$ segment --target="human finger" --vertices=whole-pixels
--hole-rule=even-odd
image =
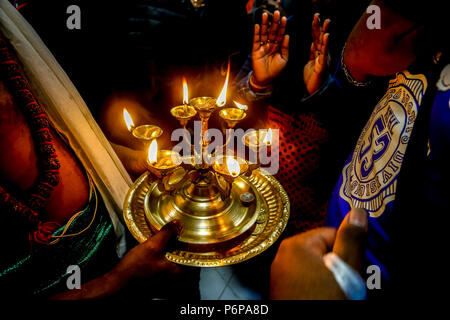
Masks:
[[[320,15],[319,13],[315,13],[313,18],[312,27],[312,35],[313,41],[318,41],[318,40],[320,36]]]
[[[315,44],[316,48],[315,46],[316,52],[316,56],[320,55],[322,50],[323,44],[323,36],[324,36],[323,32],[320,32],[319,36],[318,41],[317,40]]]
[[[340,258],[356,270],[360,270],[362,263],[368,227],[368,213],[363,209],[353,208],[346,216],[338,230],[333,248],[333,252],[337,254]]]
[[[323,33],[327,33],[329,26],[331,22],[331,20],[330,19],[326,19],[323,24],[321,32],[322,31]]]
[[[315,58],[316,56],[316,51],[314,42],[311,43],[310,51],[310,55],[309,59],[311,60]]]
[[[274,42],[276,39],[279,27],[280,17],[280,13],[277,9],[277,11],[275,11],[269,31],[268,39],[270,42]]]
[[[289,56],[289,35],[285,35],[282,41],[281,46],[281,55],[283,59],[287,61]]]
[[[284,16],[283,16],[280,21],[280,27],[279,25],[277,36],[275,41],[279,44],[281,44],[282,41],[286,30],[287,20],[288,19]]]
[[[151,246],[157,250],[163,250],[164,248],[170,240],[176,236],[176,235],[181,233],[182,226],[180,220],[172,220],[172,221],[163,226],[159,231],[146,241],[151,245]]]
[[[268,14],[263,12],[261,22],[261,28],[260,41],[263,45],[264,44],[267,42],[268,38]]]
[[[326,253],[332,248],[335,241],[336,235],[336,229],[328,227],[323,227],[319,228],[313,229],[305,233],[305,236],[308,236],[308,246],[310,250],[314,251],[318,255],[322,256]]]
[[[260,34],[260,26],[259,24],[255,24],[254,29],[253,46],[253,51],[255,51],[259,49],[261,45]]]
[[[327,32],[323,37],[323,42],[321,48],[320,60],[320,64],[324,66],[326,64],[326,60],[328,57],[328,51],[329,35]]]

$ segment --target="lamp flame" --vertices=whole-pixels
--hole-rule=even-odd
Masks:
[[[157,161],[157,150],[158,148],[156,138],[150,145],[148,152],[148,160],[150,164],[155,164]]]
[[[226,79],[222,90],[216,102],[217,106],[221,107],[225,106],[226,102],[227,89],[229,80],[230,68],[230,61],[229,59],[228,63]]]
[[[272,132],[271,128],[269,128],[265,137],[263,141],[266,145],[271,145],[272,143]]]
[[[135,126],[133,121],[129,113],[126,108],[123,108],[123,117],[126,124],[128,130],[131,131]]]
[[[233,101],[237,107],[241,110],[247,111],[246,110],[248,109],[247,105],[244,105],[239,103],[235,101]]]
[[[186,105],[187,105],[189,100],[188,99],[188,89],[187,82],[185,77],[183,77],[183,104]]]
[[[240,173],[240,167],[239,162],[232,157],[227,157],[227,161],[226,162],[228,171],[232,177],[237,177]]]

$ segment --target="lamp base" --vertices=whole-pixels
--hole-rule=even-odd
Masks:
[[[194,185],[189,182],[174,194],[162,193],[148,172],[139,177],[129,191],[124,204],[124,219],[130,231],[139,242],[143,242],[168,222],[176,218],[181,219],[184,227],[176,250],[167,253],[166,257],[173,262],[189,266],[210,267],[220,266],[238,263],[257,255],[265,250],[276,241],[286,226],[289,215],[289,199],[284,189],[275,178],[259,170],[255,170],[250,177],[242,176],[234,181],[229,199],[222,199],[220,193],[206,181],[201,181]],[[241,202],[240,195],[247,192],[254,195],[255,199],[250,204]]]
[[[257,212],[261,209],[262,201],[256,201],[257,190],[241,178],[236,178],[232,185],[230,196],[224,199],[218,189],[205,178],[195,183],[188,181],[174,194],[164,193],[160,191],[156,182],[151,184],[149,191],[146,197],[145,216],[148,223],[153,231],[159,230],[166,224],[174,219],[182,220],[183,230],[178,240],[187,244],[206,245],[221,243],[235,238],[249,230],[255,223],[257,219]],[[242,193],[250,193],[255,195],[255,201],[245,205],[239,200]]]

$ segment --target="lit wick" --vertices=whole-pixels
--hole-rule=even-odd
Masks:
[[[157,162],[157,148],[158,150],[157,142],[155,139],[150,145],[148,152],[148,158],[149,162],[151,165],[155,165]]]
[[[272,143],[272,132],[271,128],[269,128],[266,134],[264,140],[263,138],[263,143],[265,143],[267,145],[271,145]]]
[[[135,127],[135,126],[130,114],[129,113],[126,108],[123,108],[123,117],[125,121],[128,131],[132,132],[132,131]]]
[[[139,139],[146,147],[148,144],[148,142],[161,136],[163,131],[160,127],[153,125],[148,125],[150,124],[145,125],[135,126],[130,114],[129,113],[126,108],[123,108],[123,117],[126,124],[127,128],[132,134],[135,138]]]
[[[197,113],[197,112],[193,106],[189,105],[188,94],[188,88],[186,79],[183,76],[183,105],[176,106],[171,109],[171,113],[180,123],[183,128],[185,128],[187,124]]]
[[[240,172],[240,166],[239,162],[232,157],[227,157],[226,164],[227,162],[227,168],[229,173],[233,178],[239,176]]]
[[[184,111],[186,115],[188,112],[187,108],[188,102],[188,89],[187,82],[185,77],[183,77],[183,99]]]
[[[244,113],[244,111],[248,110],[248,109],[247,105],[244,105],[239,103],[235,101],[233,101],[237,107],[240,111],[240,114],[243,115]]]
[[[229,80],[230,68],[230,60],[228,60],[228,64],[226,78],[223,88],[219,96],[216,101],[216,105],[219,107],[221,107],[225,106],[226,102],[227,89]]]
[[[173,169],[180,165],[181,161],[180,155],[178,153],[171,150],[158,150],[157,140],[153,140],[149,147],[148,152],[148,162],[150,166],[161,173],[168,172]]]

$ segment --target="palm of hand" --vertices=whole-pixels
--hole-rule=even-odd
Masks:
[[[312,34],[313,40],[310,51],[310,59],[304,67],[304,81],[309,94],[311,94],[318,90],[321,84],[323,76],[328,66],[328,42],[329,34],[327,32],[330,21],[329,19],[326,20],[321,28],[319,15],[315,13],[312,25]]]
[[[273,20],[269,28],[268,16],[265,12],[262,16],[261,25],[256,24],[255,28],[252,53],[252,65],[255,78],[259,84],[266,85],[270,83],[275,77],[277,77],[286,66],[288,59],[289,36],[285,34],[286,25],[287,21],[286,17],[280,18],[280,12],[276,11],[273,16]]]
[[[258,79],[266,79],[271,80],[278,76],[287,65],[287,59],[283,58],[280,52],[276,52],[271,53],[272,49],[267,50],[266,45],[261,47],[257,51],[252,53],[253,68],[255,75]]]

